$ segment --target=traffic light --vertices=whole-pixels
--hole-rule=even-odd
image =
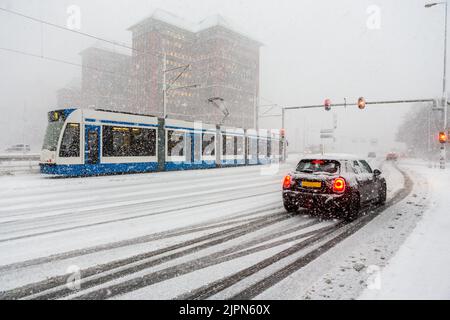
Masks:
[[[447,134],[444,132],[440,132],[439,135],[439,142],[442,144],[447,143],[448,139]]]
[[[286,134],[286,130],[284,129],[282,129],[281,128],[280,133],[281,138],[285,138]]]
[[[362,110],[365,109],[366,105],[366,101],[364,97],[360,97],[358,100],[358,108]]]
[[[332,104],[330,99],[326,99],[324,102],[325,109],[326,111],[330,111],[331,109],[331,104]]]

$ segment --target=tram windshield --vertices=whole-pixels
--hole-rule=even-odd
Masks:
[[[64,125],[64,121],[63,117],[56,117],[56,116],[52,118],[49,117],[49,121],[44,139],[43,150],[56,151],[58,142],[62,129]]]

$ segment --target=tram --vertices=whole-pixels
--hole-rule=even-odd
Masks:
[[[48,112],[48,123],[40,159],[40,171],[44,174],[73,177],[78,176],[88,176],[182,170],[218,168],[223,167],[269,164],[281,160],[284,144],[279,130],[251,130],[170,119],[162,119],[157,117],[104,110],[78,109],[65,109]]]

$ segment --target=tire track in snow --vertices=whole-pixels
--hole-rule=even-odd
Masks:
[[[89,268],[81,271],[83,277],[82,286],[86,288],[130,274],[199,251],[234,239],[273,224],[289,219],[291,217],[284,214],[281,210],[280,212],[266,216],[251,219],[247,219],[246,223],[224,230],[220,231],[164,248],[137,255],[132,257]],[[53,292],[43,296],[43,298],[51,299],[67,295],[73,292],[65,285],[69,275],[67,275],[53,277],[41,282],[10,290],[0,294],[0,299],[19,299],[38,294],[39,292],[46,291],[59,286],[64,286]],[[138,262],[187,247],[187,249],[173,254],[134,265]],[[107,275],[101,275],[109,271],[114,271]],[[123,268],[117,272],[113,270],[119,268]],[[93,276],[98,276],[94,279],[88,279]],[[126,265],[131,265],[125,269]],[[192,245],[199,244],[196,246]]]
[[[260,208],[255,210],[250,210],[245,213],[224,218],[219,218],[196,224],[157,233],[100,245],[56,254],[45,257],[38,258],[2,266],[0,266],[0,273],[12,270],[15,270],[32,266],[59,261],[101,252],[120,248],[139,244],[148,243],[154,241],[166,239],[187,235],[231,225],[254,220],[259,218],[250,218],[243,220],[236,220],[238,219],[273,211],[281,210],[282,206],[278,205],[278,206]],[[275,214],[270,214],[262,217],[269,218]]]
[[[374,210],[371,207],[363,209],[361,218],[349,224],[340,224],[340,227],[330,232],[329,234],[340,229],[341,232],[330,240],[286,266],[276,272],[252,285],[246,289],[235,295],[230,299],[243,300],[248,300],[255,297],[272,286],[303,267],[363,227],[386,209],[396,204],[404,199],[411,193],[413,186],[413,182],[405,172],[396,167],[401,173],[405,180],[405,185],[387,202],[385,206],[379,207]],[[216,294],[253,275],[284,258],[299,251],[294,248],[305,249],[304,243],[300,243],[292,247],[265,260],[236,273],[199,288],[187,294],[178,297],[178,299],[191,300],[205,299],[213,296]],[[318,242],[324,238],[327,234],[322,237],[314,237],[308,240],[311,245]]]
[[[198,300],[205,299],[235,284],[267,267],[272,265],[314,244],[323,239],[330,234],[338,230],[343,226],[343,221],[335,225],[323,228],[322,230],[306,240],[296,243],[291,247],[276,254],[262,261],[232,275],[209,284],[191,292],[185,295],[175,298],[179,300]],[[283,241],[279,241],[279,244],[283,244]],[[295,238],[286,240],[296,240]]]
[[[343,232],[311,252],[300,258],[269,276],[263,279],[232,297],[231,299],[238,300],[249,300],[254,298],[266,290],[300,269],[332,248],[337,244],[341,242],[362,228],[388,208],[393,206],[405,199],[412,191],[414,184],[408,174],[395,166],[398,171],[403,175],[405,183],[404,187],[397,192],[386,204],[385,206],[379,207],[372,213],[366,215],[354,222],[348,225]]]
[[[88,293],[73,297],[73,299],[107,299],[119,295],[130,292],[161,282],[216,265],[246,256],[258,252],[270,249],[295,240],[296,239],[302,239],[317,235],[323,236],[324,231],[336,228],[336,225],[328,226],[298,235],[297,236],[277,241],[264,245],[259,245],[274,238],[307,228],[321,223],[316,219],[314,222],[283,231],[275,235],[270,235],[252,240],[243,244],[239,245],[214,253],[202,258],[196,259],[154,272],[113,285],[93,291]],[[243,251],[242,250],[250,247],[251,249]],[[308,241],[308,239],[300,242]]]

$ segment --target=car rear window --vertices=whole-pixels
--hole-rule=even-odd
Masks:
[[[333,160],[311,159],[312,160],[307,159],[309,160],[304,160],[300,161],[297,167],[296,171],[300,172],[311,173],[323,173],[334,174],[338,172],[339,172],[340,167],[340,163],[337,161]]]

